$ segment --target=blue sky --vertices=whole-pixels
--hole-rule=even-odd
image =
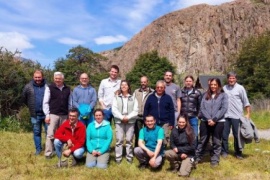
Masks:
[[[44,66],[48,66],[53,67],[54,61],[61,57],[65,57],[69,49],[78,45],[81,45],[90,49],[95,52],[98,52],[115,48],[121,46],[146,26],[156,19],[170,12],[197,4],[204,3],[216,5],[233,0],[124,0],[32,0],[0,0],[0,47],[4,47],[13,52],[17,49],[22,52],[21,56],[27,58],[40,62]]]

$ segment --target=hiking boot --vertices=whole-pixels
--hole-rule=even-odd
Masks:
[[[146,169],[147,168],[147,164],[143,163],[139,164],[138,168],[141,170]]]

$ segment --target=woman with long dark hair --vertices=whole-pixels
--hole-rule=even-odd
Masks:
[[[227,94],[223,90],[221,84],[220,79],[216,78],[212,78],[210,81],[209,87],[207,91],[204,95],[202,99],[201,106],[201,114],[202,120],[200,124],[200,139],[196,151],[195,162],[198,163],[201,161],[204,152],[211,135],[212,137],[212,144],[211,167],[215,167],[215,166],[219,165],[219,162],[221,150],[221,143],[223,130],[225,121],[224,116],[228,108],[228,98]]]
[[[195,142],[196,144],[194,131],[189,123],[188,116],[186,115],[180,115],[177,119],[177,125],[172,131],[170,136],[170,140],[171,150],[169,150],[165,152],[165,156],[168,160],[170,162],[171,168],[173,172],[177,172],[178,171],[179,176],[189,176],[190,173],[192,168],[192,159],[195,154]]]
[[[138,103],[136,99],[131,94],[131,88],[129,82],[125,80],[122,80],[120,85],[120,89],[113,100],[112,108],[112,112],[114,116],[115,123],[116,137],[116,144],[115,148],[116,158],[116,162],[117,164],[121,163],[123,151],[123,143],[125,139],[126,154],[126,158],[128,163],[132,163],[133,159],[133,153],[132,144],[134,133],[134,126],[138,112]]]

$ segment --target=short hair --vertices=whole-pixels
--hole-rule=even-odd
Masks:
[[[146,118],[151,117],[153,117],[154,120],[156,120],[154,116],[150,114],[148,114],[145,118],[146,121]]]
[[[54,77],[57,76],[61,75],[60,76],[64,79],[64,74],[63,73],[58,71],[59,72],[54,72]]]
[[[235,76],[233,77],[237,78],[237,76],[236,72],[232,71],[227,74],[227,78],[232,77],[230,76]]]
[[[111,68],[112,70],[112,68],[117,70],[118,74],[119,72],[119,67],[116,65],[112,65]]]
[[[104,113],[102,109],[100,108],[96,108],[98,109],[95,109],[93,114],[95,115],[96,112],[101,112],[104,117]]]
[[[192,75],[188,75],[183,79],[186,80],[188,78],[192,79],[192,81],[194,81],[194,77]]]
[[[78,108],[73,107],[73,109],[72,107],[69,111],[69,113],[72,112],[76,112],[79,118],[80,114],[80,113],[78,109]]]
[[[35,73],[39,73],[43,76],[41,77],[44,77],[44,74],[42,70],[40,69],[38,69],[34,71],[34,75]]]
[[[172,74],[173,75],[175,74],[170,70],[166,70],[168,71],[165,71],[164,75],[168,72]]]
[[[156,82],[156,86],[159,84],[163,84],[164,87],[166,87],[166,84],[164,80],[159,80]]]

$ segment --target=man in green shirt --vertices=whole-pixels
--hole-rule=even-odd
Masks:
[[[163,149],[162,143],[164,138],[164,129],[156,125],[156,121],[152,115],[148,115],[145,119],[145,125],[147,126],[140,130],[138,143],[139,147],[134,148],[134,153],[136,157],[139,161],[140,163],[139,168],[144,168],[148,165],[153,168],[156,168],[160,166],[162,162],[162,155],[164,154]]]

